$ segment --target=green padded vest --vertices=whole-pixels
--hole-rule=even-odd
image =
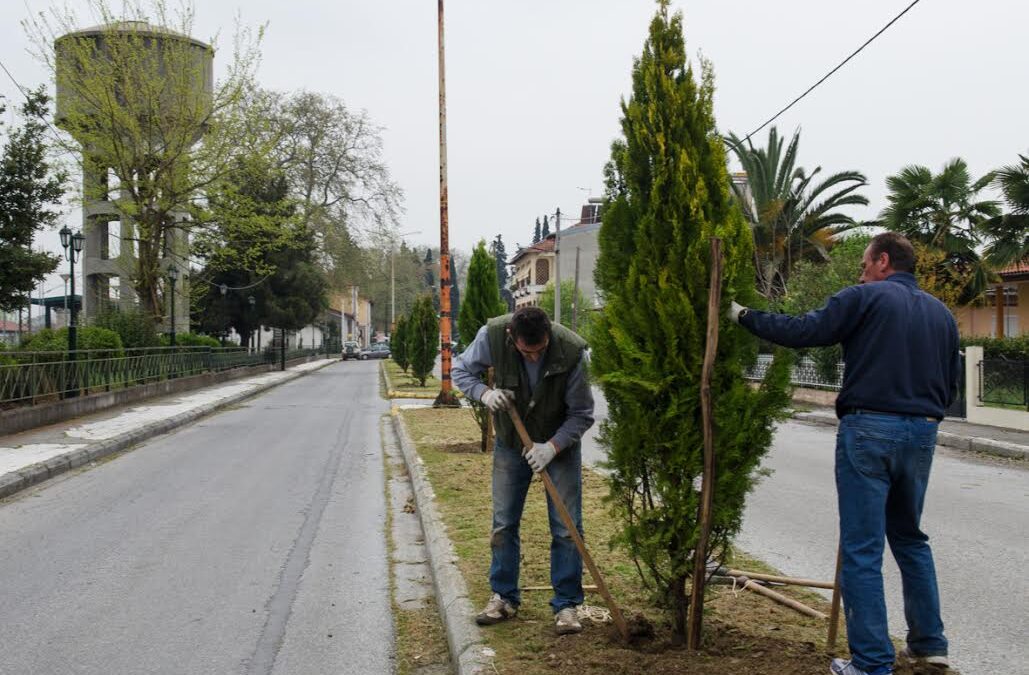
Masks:
[[[557,431],[568,416],[565,395],[568,377],[580,361],[586,342],[572,331],[558,324],[552,324],[549,345],[543,359],[540,378],[535,390],[530,397],[528,379],[521,355],[506,331],[512,316],[508,314],[489,320],[487,331],[495,379],[495,388],[515,391],[517,408],[533,442],[547,442]],[[509,415],[503,411],[495,415],[495,427],[498,440],[509,448],[520,449],[522,445]]]

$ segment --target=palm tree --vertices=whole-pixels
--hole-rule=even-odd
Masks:
[[[989,263],[997,269],[1029,258],[1029,157],[1020,154],[1020,164],[1003,167],[995,172],[994,186],[998,188],[1004,196],[1009,212],[991,218],[983,224],[983,230],[990,241],[984,252],[984,256]]]
[[[957,158],[950,160],[936,176],[927,167],[916,165],[906,167],[886,180],[890,193],[887,197],[889,205],[880,213],[881,225],[946,254],[945,264],[950,267],[953,277],[964,280],[959,302],[964,305],[979,297],[987,288],[991,274],[990,269],[977,250],[983,245],[984,223],[1001,214],[997,201],[979,199],[979,193],[994,180],[993,172],[973,181],[964,160]]]
[[[725,142],[739,160],[746,174],[749,193],[734,184],[733,189],[751,226],[755,244],[755,266],[760,292],[768,298],[784,295],[793,264],[807,256],[826,260],[835,236],[861,224],[840,211],[842,207],[869,204],[868,199],[855,191],[867,185],[866,176],[856,171],[838,172],[816,183],[822,167],[817,167],[809,174],[796,164],[800,131],[795,132],[784,153],[783,140],[774,126],[770,129],[767,148],[755,148],[749,140],[743,141],[731,132]]]

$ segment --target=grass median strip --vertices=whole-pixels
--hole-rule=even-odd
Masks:
[[[420,385],[419,381],[410,374],[410,370],[405,373],[391,358],[382,362],[393,390],[393,397],[402,399],[404,394],[422,395],[430,393],[433,397],[440,392],[440,381],[431,375],[426,378],[424,386]]]
[[[602,477],[588,470],[584,475],[583,504],[586,539],[616,599],[628,616],[642,615],[654,628],[654,638],[631,649],[618,642],[612,625],[588,626],[584,634],[561,637],[555,635],[548,591],[527,591],[517,619],[483,630],[485,641],[496,652],[495,667],[499,673],[547,673],[567,668],[580,672],[630,673],[825,673],[829,658],[825,650],[826,622],[804,617],[765,599],[730,587],[713,587],[708,600],[704,650],[697,655],[671,644],[670,614],[656,607],[650,591],[643,587],[631,559],[621,550],[605,546],[618,529],[605,501],[608,489]],[[402,410],[403,418],[424,462],[474,605],[484,604],[490,593],[487,577],[490,559],[491,496],[491,456],[472,451],[477,448],[478,429],[468,409],[427,409]],[[527,501],[522,528],[522,586],[549,586],[549,533],[542,485],[534,483]],[[780,587],[779,591],[828,613],[828,603],[814,592]],[[739,554],[732,565],[756,571],[774,571]],[[587,591],[587,605],[603,606],[598,594]]]

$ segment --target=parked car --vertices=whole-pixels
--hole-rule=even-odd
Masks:
[[[361,350],[359,359],[363,360],[372,359],[383,359],[391,357],[391,352],[388,344],[384,343],[377,343]]]
[[[348,341],[343,343],[343,349],[342,356],[343,360],[356,359],[362,358],[360,357],[361,348],[358,342],[354,341]]]

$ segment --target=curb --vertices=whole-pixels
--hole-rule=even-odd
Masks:
[[[219,410],[260,394],[270,389],[321,369],[334,363],[336,359],[326,359],[324,365],[304,371],[292,373],[283,379],[262,385],[252,390],[236,394],[226,399],[205,405],[124,433],[113,438],[89,444],[47,460],[0,476],[0,500],[20,491],[92,462],[188,424]]]
[[[472,619],[475,613],[465,582],[457,566],[458,559],[435,504],[435,496],[421,460],[400,416],[393,414],[394,426],[411,480],[416,506],[422,526],[429,563],[433,576],[435,589],[455,671],[460,675],[476,675],[490,671],[491,661],[486,654],[481,632]]]
[[[963,451],[968,451],[1015,459],[1029,459],[1029,447],[1014,443],[987,438],[965,436],[939,430],[937,434],[937,445]],[[814,411],[816,412],[793,412],[792,418],[798,421],[829,426],[838,426],[838,421],[834,414],[826,412]]]

